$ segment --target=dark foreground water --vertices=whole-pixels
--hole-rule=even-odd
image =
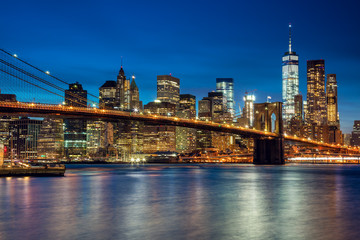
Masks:
[[[360,239],[360,166],[318,165],[257,166],[247,165],[155,165],[136,167],[120,165],[74,165],[69,166],[65,177],[52,178],[48,177],[38,178],[0,178],[0,239],[163,239]]]

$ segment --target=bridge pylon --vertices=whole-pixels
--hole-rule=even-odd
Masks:
[[[255,117],[254,122],[254,127],[258,130],[277,133],[279,137],[272,138],[266,137],[254,138],[254,147],[253,164],[259,164],[278,165],[285,164],[284,153],[283,123],[282,118],[282,102],[274,102],[272,103],[264,103],[254,104]]]

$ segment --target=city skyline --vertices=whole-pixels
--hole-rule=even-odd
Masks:
[[[209,91],[216,91],[216,78],[229,77],[234,78],[234,93],[237,110],[239,102],[243,108],[242,98],[245,92],[256,89],[256,102],[265,102],[267,96],[271,96],[273,101],[281,101],[281,56],[287,48],[288,34],[287,28],[290,21],[293,26],[293,43],[299,56],[300,91],[305,97],[306,91],[306,60],[326,59],[326,73],[337,73],[339,109],[342,130],[346,133],[352,130],[353,121],[360,118],[355,111],[360,103],[355,90],[357,76],[355,64],[359,61],[359,47],[355,44],[359,39],[359,33],[353,31],[360,24],[355,14],[350,14],[353,9],[341,8],[319,2],[315,4],[322,7],[325,11],[305,10],[302,5],[297,12],[291,14],[281,11],[286,7],[268,5],[269,9],[261,8],[255,16],[249,16],[257,10],[254,4],[243,5],[231,1],[226,5],[211,3],[207,4],[193,3],[190,9],[185,8],[186,3],[155,3],[150,12],[146,11],[146,2],[137,7],[131,3],[121,3],[122,14],[117,21],[110,7],[90,2],[87,10],[81,8],[83,4],[75,3],[68,8],[68,4],[56,5],[43,5],[42,2],[16,4],[9,3],[4,4],[5,14],[1,16],[4,20],[14,13],[22,17],[1,26],[1,30],[7,33],[2,40],[4,48],[18,54],[20,58],[33,62],[56,76],[69,82],[79,81],[88,92],[98,94],[98,89],[106,80],[116,80],[116,75],[120,68],[122,55],[124,60],[124,68],[128,76],[134,74],[140,91],[140,98],[145,104],[156,99],[156,76],[170,73],[181,80],[181,94],[195,94],[198,100],[204,98]],[[335,10],[339,18],[322,21],[327,15]],[[231,8],[242,7],[250,12],[242,11],[243,16]],[[257,19],[262,14],[263,18],[269,18],[269,22]],[[275,17],[278,12],[285,13],[280,17]],[[211,17],[214,12],[218,12],[217,18]],[[322,29],[316,28],[321,23]],[[98,12],[97,17],[91,16]],[[105,16],[105,11],[111,17]],[[164,18],[171,20],[163,22]]]

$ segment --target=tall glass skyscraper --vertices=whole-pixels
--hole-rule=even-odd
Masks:
[[[289,48],[288,52],[286,52],[282,58],[282,80],[283,84],[282,88],[283,108],[283,115],[284,125],[287,126],[291,118],[295,116],[295,106],[294,97],[299,94],[299,75],[298,60],[298,56],[296,52],[292,51],[291,32],[291,23],[289,26]]]
[[[226,98],[227,104],[226,102],[227,107],[227,111],[231,113],[232,117],[233,116],[235,115],[234,102],[233,80],[233,79],[234,78],[216,78],[216,91],[218,92],[222,92],[224,97]]]

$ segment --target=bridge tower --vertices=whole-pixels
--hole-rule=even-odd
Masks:
[[[266,137],[266,136],[254,139],[254,153],[253,164],[270,164],[279,165],[285,163],[284,156],[284,145],[283,132],[282,109],[282,102],[274,102],[272,103],[262,103],[254,104],[255,117],[254,122],[254,128],[258,130],[277,133],[280,137],[272,138]]]

